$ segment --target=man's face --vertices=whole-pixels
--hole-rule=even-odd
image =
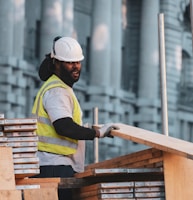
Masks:
[[[60,78],[66,83],[71,86],[76,82],[78,81],[80,76],[81,70],[81,62],[61,62],[60,69]]]

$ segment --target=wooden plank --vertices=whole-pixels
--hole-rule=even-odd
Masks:
[[[78,199],[76,195],[74,199],[85,200],[165,200],[165,198],[164,197],[160,197],[158,193],[152,193],[148,195],[147,195],[144,197],[137,197],[131,198],[134,196],[131,194],[101,194],[93,196],[85,197],[80,197],[79,195]]]
[[[158,198],[159,200],[161,199],[165,199],[165,193],[163,192],[158,192],[138,193],[134,192],[136,193],[131,192],[123,193],[120,190],[120,193],[100,193],[100,191],[99,190],[97,194],[97,192],[93,191],[94,192],[84,193],[79,195],[77,199],[85,199],[93,197],[98,197],[98,199],[109,199],[113,200],[116,199],[120,199],[120,200],[124,198],[131,199],[138,199],[140,200],[145,199],[154,200],[154,198]]]
[[[136,169],[126,168],[110,168],[108,169],[89,169],[84,172],[80,173],[76,173],[74,176],[78,178],[88,177],[105,176],[113,176],[117,175],[117,176],[130,174],[133,173],[137,174],[144,173],[149,173],[151,174],[155,172],[160,172],[162,171],[158,168],[140,168]]]
[[[14,164],[14,169],[31,169],[29,168],[34,169],[39,169],[39,164]]]
[[[37,199],[46,200],[58,200],[58,197],[57,188],[43,188],[41,189],[27,189],[23,191],[23,195],[25,200],[39,200]]]
[[[34,163],[39,163],[39,158],[37,157],[33,157],[31,158],[14,158],[13,161],[14,164],[19,164],[17,163],[21,164],[24,163],[22,164],[29,163],[27,164]]]
[[[193,161],[189,159],[176,155],[169,153],[164,153],[164,173],[165,185],[166,195],[166,199],[173,199],[177,200],[188,199],[193,199],[193,192],[192,188],[193,178]]]
[[[84,196],[93,196],[99,194],[99,193],[102,194],[111,194],[126,193],[133,193],[134,191],[134,189],[132,188],[127,187],[129,188],[120,188],[119,186],[116,188],[107,188],[103,189],[99,188],[94,189],[91,191],[84,191],[86,192],[81,191],[81,197],[82,196],[83,196],[82,194],[84,194]]]
[[[58,185],[60,181],[60,178],[27,178],[23,179],[19,178],[21,179],[16,179],[16,186],[23,185],[40,185],[40,188],[48,188],[53,187],[58,188]]]
[[[150,191],[156,191],[151,189],[154,188],[163,188],[164,186],[164,182],[162,181],[136,181],[126,181],[124,182],[117,182],[103,183],[99,183],[87,186],[82,187],[80,190],[83,192],[91,191],[99,189],[103,189],[124,188],[135,188],[135,190],[141,190],[141,188],[147,188],[152,190]]]
[[[28,132],[35,131],[37,129],[37,125],[8,125],[10,126],[5,125],[4,128],[4,132],[12,132],[17,131],[15,132],[22,131],[30,131]]]
[[[19,125],[24,124],[22,125],[27,124],[36,124],[37,123],[37,119],[33,118],[15,118],[11,119],[4,119],[4,124],[7,125]]]
[[[38,169],[16,169],[14,170],[15,178],[23,178],[32,176],[36,175],[40,173],[40,170]]]
[[[36,147],[37,146],[37,142],[10,142],[6,141],[8,142],[2,142],[1,141],[0,146],[15,147],[31,147],[29,146],[33,147]]]
[[[0,137],[0,143],[3,142],[7,142],[8,139],[5,137]]]
[[[15,181],[14,172],[13,163],[12,152],[12,148],[8,147],[0,147],[0,190],[11,190],[15,189]]]
[[[22,195],[20,190],[0,190],[0,200],[22,200]]]
[[[102,168],[110,168],[108,167],[114,168],[118,168],[118,167],[122,168],[127,167],[129,168],[134,167],[132,168],[139,167],[144,167],[154,163],[161,162],[162,160],[162,151],[152,148],[144,150],[137,152],[136,152],[126,155],[121,156],[114,158],[108,160],[102,161],[98,163],[89,164],[89,165],[85,167],[85,170],[89,169]],[[157,159],[159,160],[156,160]]]
[[[13,153],[22,153],[33,152],[37,152],[37,147],[13,147],[12,149]]]
[[[99,183],[87,186],[80,188],[80,191],[83,192],[87,192],[100,189],[109,189],[124,188],[134,188],[135,184],[135,182],[133,181],[129,181],[131,182],[117,182],[103,183]]]
[[[121,194],[126,193],[133,193],[133,188],[111,188],[113,189],[109,188],[111,189],[93,189],[92,191],[88,191],[82,192],[81,190],[79,197],[78,195],[77,199],[82,198],[90,197],[93,196],[97,196],[99,194],[110,194],[108,193],[112,194],[123,193]]]
[[[112,198],[114,199],[110,198],[103,198],[103,200],[128,200],[128,199],[131,200],[139,200],[135,198],[120,198],[122,199],[118,198]],[[101,198],[96,196],[91,196],[93,197],[83,198],[79,198],[79,200],[102,200]],[[138,199],[141,200],[149,200],[147,199]],[[155,200],[161,200],[159,199],[152,199]]]
[[[79,178],[72,177],[68,178],[61,178],[59,183],[58,186],[60,188],[78,188],[92,184],[93,184],[93,181],[87,180],[83,178]],[[95,180],[94,183],[96,183]]]
[[[4,134],[7,136],[5,137],[20,137],[27,136],[25,137],[36,136],[37,135],[36,132],[8,132]]]
[[[136,188],[135,187],[135,192],[138,193],[153,192],[164,192],[165,191],[164,186],[162,187],[151,187],[147,188],[149,187],[146,187],[142,188],[144,187]]]
[[[36,157],[36,153],[35,152],[33,153],[28,153],[25,152],[21,153],[15,153],[13,154],[13,158],[25,158]]]
[[[156,198],[165,199],[165,192],[146,192],[140,193],[142,192],[139,193],[135,192],[135,198],[139,198],[139,199],[143,198],[152,199]]]
[[[160,187],[164,186],[164,181],[142,181],[144,182],[140,181],[136,181],[135,183],[135,187]]]
[[[8,137],[7,140],[9,142],[27,142],[38,141],[38,136],[35,136],[31,137],[15,137],[11,138],[13,137]]]
[[[117,199],[124,199],[122,198],[128,199],[132,199],[130,198],[134,199],[134,197],[133,193],[127,193],[113,194],[103,194],[99,193],[99,194],[92,196],[83,196],[83,199],[93,198],[93,199],[97,197],[99,199],[112,199],[110,200]],[[81,195],[80,198],[82,199]]]
[[[119,130],[112,130],[112,136],[115,136],[138,143],[158,149],[163,150],[161,151],[172,153],[191,159],[193,159],[193,143],[182,140],[172,137],[157,133],[139,128],[119,123],[114,124],[120,128]]]
[[[40,185],[19,185],[17,186],[16,184],[16,189],[18,190],[31,189],[40,189]],[[50,187],[51,187],[51,186],[50,185]]]

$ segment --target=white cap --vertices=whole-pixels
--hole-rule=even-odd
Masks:
[[[53,49],[51,53],[51,57],[56,59],[60,61],[73,62],[75,62],[82,61],[84,58],[81,46],[80,45],[76,40],[70,37],[63,37],[59,39],[55,42]]]

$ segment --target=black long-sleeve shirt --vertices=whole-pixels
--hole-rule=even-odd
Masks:
[[[79,125],[74,122],[71,117],[65,117],[67,118],[62,118],[57,120],[53,122],[53,125],[56,131],[59,135],[68,137],[73,139],[82,140],[93,140],[96,136],[96,131],[93,129],[87,128]]]

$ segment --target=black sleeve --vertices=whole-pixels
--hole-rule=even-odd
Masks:
[[[95,138],[96,132],[94,129],[86,128],[75,123],[72,119],[73,118],[68,117],[66,118],[62,118],[57,120],[53,122],[53,125],[56,131],[59,135],[68,137],[73,139],[82,140],[93,140]]]

